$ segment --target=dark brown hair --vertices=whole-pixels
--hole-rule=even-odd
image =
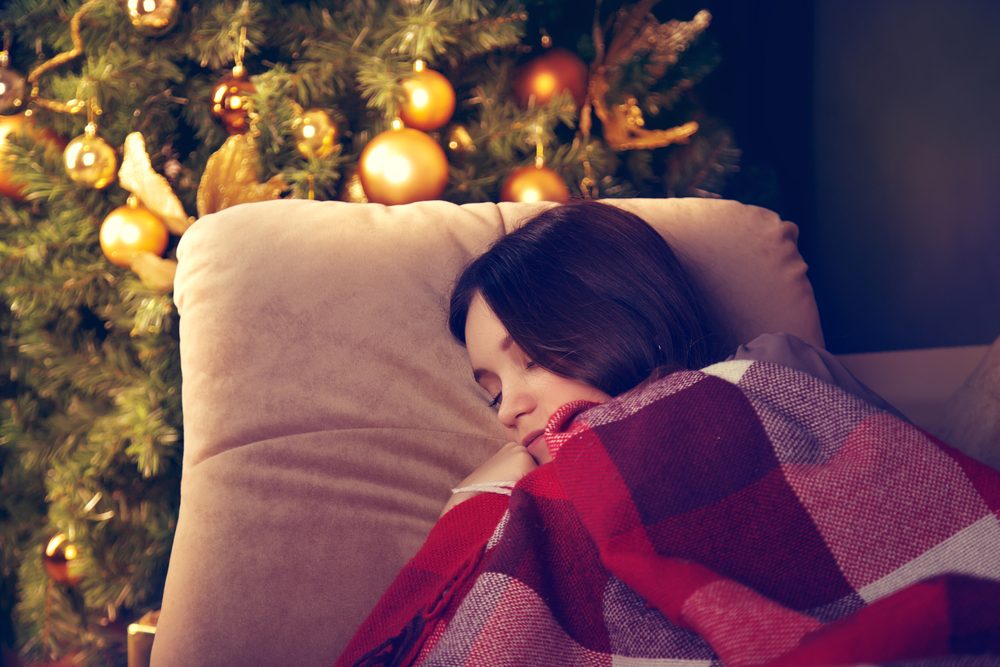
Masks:
[[[713,325],[694,284],[663,237],[640,217],[614,206],[582,200],[548,209],[497,242],[485,253],[469,264],[458,278],[451,297],[449,323],[451,334],[464,345],[468,308],[475,294],[480,293],[514,340],[531,359],[554,373],[583,381],[613,396],[639,385],[656,370],[658,375],[685,368],[700,368],[722,357],[715,348],[721,337]]]

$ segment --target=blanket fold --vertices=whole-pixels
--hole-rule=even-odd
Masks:
[[[483,494],[457,506],[438,522],[421,551],[403,570],[342,655],[337,664],[518,665],[713,665],[958,664],[960,660],[1000,659],[1000,474],[896,417],[805,373],[765,362],[729,361],[698,371],[676,372],[600,405],[567,404],[550,419],[545,437],[556,458],[523,478],[510,498]]]

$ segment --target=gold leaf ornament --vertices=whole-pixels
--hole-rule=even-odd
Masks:
[[[150,252],[138,252],[132,259],[130,267],[139,277],[144,286],[153,291],[165,294],[172,291],[176,270],[178,265],[176,260],[162,258]]]
[[[199,184],[197,195],[197,204],[199,217],[216,212],[237,204],[275,199],[279,198],[282,191],[288,187],[283,178],[278,174],[265,182],[259,182],[259,161],[252,137],[248,134],[231,135],[220,148],[209,159]]]
[[[659,0],[642,0],[628,9],[619,11],[613,26],[611,43],[605,46],[605,33],[595,24],[594,32],[596,57],[591,69],[586,104],[581,111],[579,131],[584,138],[589,137],[592,123],[591,110],[602,122],[604,140],[614,151],[649,150],[687,141],[699,130],[699,124],[693,121],[663,130],[647,129],[637,100],[629,97],[624,104],[612,104],[612,90],[621,77],[623,69],[638,55],[649,54],[650,64],[646,72],[656,78],[660,78],[677,62],[679,55],[708,27],[712,15],[706,10],[699,11],[691,21],[671,21],[661,25],[650,11]]]
[[[172,234],[179,236],[194,222],[194,218],[187,215],[179,199],[173,191],[167,179],[153,169],[147,152],[143,135],[139,132],[132,132],[126,138],[124,145],[124,157],[118,174],[120,185],[138,198],[146,208],[163,221]]]

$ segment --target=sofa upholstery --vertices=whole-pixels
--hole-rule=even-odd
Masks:
[[[446,333],[447,299],[454,278],[466,263],[547,204],[453,204],[429,201],[403,206],[286,200],[236,206],[198,220],[180,240],[174,298],[180,315],[185,449],[180,512],[152,658],[152,665],[330,665],[387,584],[420,545],[449,495],[449,488],[504,443],[500,429],[470,373],[463,349]],[[648,220],[670,241],[736,345],[765,332],[786,331],[822,347],[823,340],[814,297],[796,247],[797,227],[767,210],[719,199],[612,200]]]

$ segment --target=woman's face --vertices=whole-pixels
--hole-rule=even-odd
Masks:
[[[488,394],[490,401],[495,401],[498,417],[508,436],[525,446],[540,465],[552,459],[542,434],[549,417],[564,404],[581,399],[599,403],[609,400],[609,395],[581,381],[558,375],[534,363],[511,338],[508,331],[478,292],[470,303],[465,327],[466,347],[476,380]]]

